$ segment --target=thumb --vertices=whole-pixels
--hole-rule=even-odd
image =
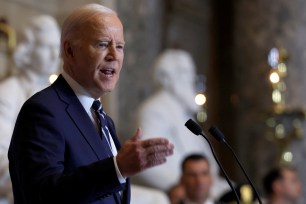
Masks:
[[[141,139],[142,137],[142,132],[141,128],[137,128],[136,133],[135,132],[134,136],[131,137],[131,141],[136,141]]]

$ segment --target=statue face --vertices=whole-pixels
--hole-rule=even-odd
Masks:
[[[176,66],[172,71],[172,72],[169,77],[170,77],[170,88],[173,93],[177,96],[184,107],[192,112],[197,110],[198,106],[195,104],[194,99],[196,94],[195,87],[195,72],[194,67],[191,63],[188,58],[183,57],[175,59],[177,60]]]
[[[52,29],[52,27],[49,28],[51,29],[49,29],[35,33],[36,38],[34,43],[32,47],[32,53],[30,57],[31,67],[37,72],[41,74],[48,75],[52,74],[57,72],[60,59],[59,56],[60,40],[60,36],[59,32],[57,28]]]

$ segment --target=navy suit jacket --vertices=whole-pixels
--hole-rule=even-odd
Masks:
[[[17,119],[8,154],[9,160],[9,168],[13,186],[14,200],[15,204],[46,204],[50,203],[55,204],[61,203],[74,204],[126,204],[130,203],[130,187],[129,180],[122,186],[118,180],[112,156],[108,157],[98,133],[93,123],[75,94],[61,75],[52,85],[38,93],[25,102],[19,114]],[[108,126],[116,146],[118,150],[120,146],[112,120],[108,118],[109,123]],[[117,191],[123,191],[121,199]]]

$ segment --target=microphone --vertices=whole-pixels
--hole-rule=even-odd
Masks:
[[[244,174],[248,181],[254,191],[257,198],[260,204],[262,204],[262,202],[258,193],[256,189],[246,172],[232,148],[227,142],[225,139],[224,134],[216,127],[211,127],[209,130],[210,134],[217,140],[220,142],[225,144],[230,150],[234,156],[236,160]]]
[[[204,137],[208,143],[212,152],[213,155],[217,163],[225,177],[225,178],[231,189],[234,193],[236,198],[237,203],[240,204],[240,201],[238,195],[229,178],[215,154],[215,152],[213,148],[211,143],[210,142],[207,138],[207,137],[204,133],[201,127],[195,122],[191,119],[189,119],[185,124],[185,125],[190,131],[196,135],[200,135]]]

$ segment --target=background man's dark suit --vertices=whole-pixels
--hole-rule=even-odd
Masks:
[[[17,119],[9,151],[10,171],[12,181],[15,181],[13,187],[14,195],[16,204],[21,204],[25,203],[24,198],[31,201],[30,204],[63,203],[71,204],[82,203],[106,204],[120,203],[120,198],[117,192],[124,189],[122,197],[122,203],[129,203],[130,199],[130,191],[129,178],[125,185],[121,185],[117,177],[113,159],[108,157],[98,133],[90,118],[74,93],[62,76],[60,76],[54,84],[30,98],[23,106]],[[109,128],[114,141],[119,150],[120,146],[116,133],[114,125],[109,117]],[[15,167],[20,164],[19,168]]]

